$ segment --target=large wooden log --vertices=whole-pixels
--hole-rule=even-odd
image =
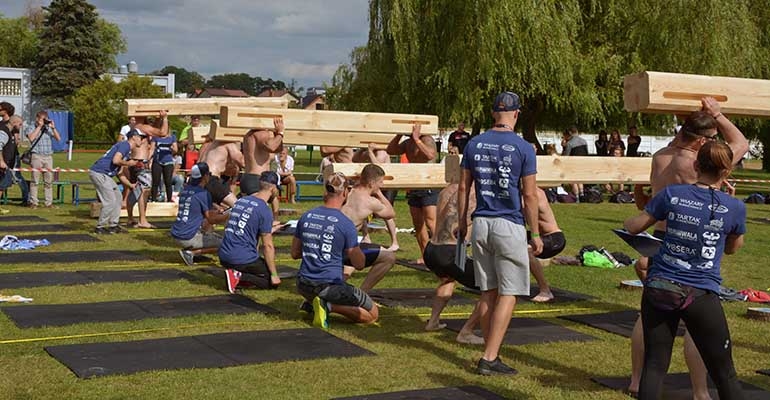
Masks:
[[[178,204],[173,202],[151,202],[147,204],[146,213],[147,217],[176,217],[178,212]],[[134,204],[133,213],[134,218],[138,219],[139,213],[138,208],[138,204]],[[122,209],[120,217],[124,218],[128,216],[126,209]]]
[[[183,99],[169,98],[153,99],[126,99],[123,103],[122,109],[125,114],[129,116],[156,116],[160,110],[166,110],[169,115],[215,115],[219,114],[222,106],[237,106],[254,107],[277,108],[288,108],[288,100],[280,98],[252,97],[246,97],[244,98],[205,98]]]
[[[369,143],[374,143],[385,147],[394,136],[393,134],[387,135],[375,133],[347,132],[285,129],[283,143],[291,145],[308,145],[329,146],[352,147],[367,147]],[[223,127],[218,120],[212,120],[210,128],[209,134],[213,135],[214,140],[225,141],[241,142],[250,129],[246,128],[237,128]]]
[[[283,118],[286,131],[327,131],[336,132],[393,134],[411,134],[413,124],[421,124],[421,133],[425,135],[436,135],[438,131],[438,116],[424,115],[336,111],[288,109],[269,109],[249,107],[224,106],[220,112],[221,127],[234,128],[273,129],[273,118],[278,117]]]
[[[648,71],[624,77],[624,105],[626,110],[630,112],[659,113],[687,113],[701,109],[701,98],[707,96],[714,97],[720,104],[722,113],[733,115],[770,117],[770,80],[766,80],[670,73]]]
[[[564,183],[592,183],[597,184],[608,183],[645,184],[649,183],[651,164],[651,158],[619,157],[538,156],[538,170],[537,181],[539,186],[554,186]],[[393,178],[384,180],[384,188],[393,189],[442,188],[446,186],[446,182],[452,181],[458,177],[446,177],[447,173],[458,174],[459,169],[441,164],[381,164],[387,176]],[[324,173],[340,172],[352,178],[358,176],[365,164],[350,164],[336,163],[329,167]]]

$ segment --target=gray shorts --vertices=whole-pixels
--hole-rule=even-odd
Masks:
[[[473,222],[473,255],[475,270],[475,280],[481,291],[497,289],[500,295],[530,295],[530,280],[528,246],[525,227],[502,218],[474,217]]]
[[[198,232],[192,239],[184,240],[176,239],[177,244],[184,249],[188,250],[192,249],[215,248],[220,248],[222,241],[222,237],[218,234],[214,232]]]

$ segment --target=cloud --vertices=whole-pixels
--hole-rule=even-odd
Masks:
[[[300,80],[312,80],[325,79],[329,82],[331,77],[338,68],[338,64],[311,64],[294,61],[284,60],[280,65],[285,75]]]

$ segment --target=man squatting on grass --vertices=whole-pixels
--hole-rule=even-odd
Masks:
[[[694,165],[698,151],[707,143],[714,140],[720,131],[726,143],[731,149],[733,154],[733,165],[737,164],[748,151],[748,142],[740,130],[722,113],[718,102],[714,98],[706,97],[702,100],[702,110],[689,115],[673,141],[666,147],[653,154],[650,178],[653,196],[662,191],[669,185],[678,184],[695,184],[698,178]],[[684,355],[689,370],[695,400],[709,400],[705,366],[688,331],[684,338]],[[645,349],[643,338],[642,320],[640,316],[637,320],[632,333],[631,350],[632,372],[628,392],[633,394],[638,392],[642,371]],[[645,194],[641,185],[636,185],[634,198],[638,209],[643,210],[650,198]],[[637,274],[642,281],[646,281],[649,258],[641,256],[635,266]],[[666,233],[666,221],[660,221],[655,224],[654,236],[663,239]]]
[[[236,201],[230,213],[230,217],[225,228],[225,233],[219,251],[219,256],[222,266],[226,268],[228,290],[233,294],[241,281],[252,285],[259,289],[268,289],[277,287],[281,282],[277,272],[275,260],[275,251],[272,235],[274,229],[273,224],[273,214],[269,204],[279,195],[280,178],[275,172],[265,171],[261,173],[259,181],[251,181],[241,185],[243,197]],[[260,257],[257,245],[261,239],[264,257]]]
[[[485,341],[485,351],[478,364],[477,373],[486,375],[495,374],[516,374],[516,370],[504,364],[499,357],[499,351],[515,305],[517,295],[529,295],[529,262],[524,221],[530,226],[532,239],[530,243],[535,257],[542,252],[543,246],[537,222],[538,208],[536,177],[536,157],[532,146],[515,133],[514,128],[518,118],[520,103],[518,95],[511,92],[503,92],[497,96],[492,108],[495,123],[492,129],[471,139],[466,147],[462,161],[462,176],[458,190],[459,221],[467,219],[471,184],[475,185],[477,207],[473,214],[473,253],[476,281],[482,292],[479,302],[482,330]],[[467,232],[466,224],[458,224],[458,237],[465,237]],[[522,216],[522,197],[524,201],[526,213]]]
[[[172,226],[170,232],[172,236],[181,247],[180,254],[185,263],[189,266],[194,265],[194,256],[197,255],[217,252],[222,242],[222,237],[213,231],[212,225],[225,223],[230,215],[220,213],[214,209],[211,195],[205,188],[211,175],[207,163],[198,163],[191,168],[189,181],[180,193],[178,212],[176,220]]]
[[[366,257],[359,247],[355,225],[340,210],[348,195],[347,179],[340,173],[333,173],[325,179],[324,205],[313,209],[302,215],[298,222],[291,249],[292,258],[301,260],[300,269],[297,280],[297,289],[307,302],[312,302],[313,312],[313,325],[328,330],[328,313],[332,312],[340,314],[355,322],[362,323],[372,323],[378,319],[378,307],[364,291],[346,283],[343,271],[343,257],[348,258],[350,263],[355,269],[360,270],[364,268]]]

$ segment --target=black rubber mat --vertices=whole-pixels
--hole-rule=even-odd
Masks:
[[[627,337],[631,337],[632,331],[639,314],[639,312],[634,310],[626,310],[622,311],[593,314],[567,315],[558,317],[560,318],[580,323],[612,333]],[[684,326],[681,322],[676,336],[683,336],[685,332]]]
[[[0,216],[0,225],[9,222],[47,222],[48,220],[38,216],[32,215],[16,215],[12,216]]]
[[[276,268],[280,279],[291,279],[296,278],[299,271],[297,268],[295,268],[283,265],[278,265]],[[204,272],[223,279],[226,277],[224,268],[215,266],[208,266],[197,269],[199,271]]]
[[[273,233],[274,236],[292,236],[296,233],[296,228],[288,226],[285,226],[285,227]]]
[[[37,225],[32,224],[28,225],[19,225],[5,226],[3,230],[8,231],[4,234],[8,234],[16,236],[22,236],[21,233],[36,232],[53,232],[70,231],[74,229],[65,225],[57,224],[41,224]]]
[[[669,400],[692,400],[692,391],[689,373],[675,373],[667,375],[664,381],[664,386],[662,398]],[[631,377],[602,377],[600,378],[591,378],[591,380],[603,386],[620,391],[627,389]],[[749,400],[770,399],[770,392],[761,388],[745,382],[741,382],[742,387],[745,400]],[[709,378],[709,391],[713,399],[718,399],[718,394],[711,380]]]
[[[431,307],[435,293],[435,289],[374,289],[369,292],[370,297],[376,302],[383,305],[393,307],[399,306],[404,307]],[[450,300],[450,304],[455,305],[462,305],[475,304],[476,300],[459,295],[454,294]]]
[[[764,370],[760,370],[756,371],[757,373],[765,375],[770,376],[770,369],[766,369]]]
[[[365,349],[343,340],[319,329],[291,329],[285,330],[251,331],[125,342],[79,344],[46,347],[45,350],[81,378],[119,374],[128,374],[142,371],[199,368],[214,368],[284,361],[365,356],[374,354]]]
[[[19,239],[38,240],[47,239],[51,244],[55,244],[65,242],[101,242],[101,240],[96,237],[86,234],[37,234],[33,235],[19,235]]]
[[[463,400],[504,400],[505,398],[478,386],[462,386],[460,387],[451,387],[406,391],[372,394],[351,397],[337,398],[332,400],[438,400],[442,399]]]
[[[554,323],[538,319],[526,318],[512,318],[505,336],[503,342],[510,345],[521,345],[547,343],[565,341],[577,341],[582,342],[595,340],[595,337],[578,332]],[[447,324],[448,329],[458,333],[467,320],[465,319],[449,319],[440,321]],[[476,331],[477,335],[481,336],[480,327]]]
[[[397,259],[395,264],[402,266],[420,271],[425,272],[432,272],[423,264],[417,264],[405,259]]]
[[[80,285],[96,283],[161,281],[184,279],[192,279],[191,275],[175,269],[148,269],[144,270],[87,271],[61,272],[32,272],[0,274],[0,289],[64,285]]]
[[[8,306],[0,308],[19,328],[27,328],[49,326],[60,326],[90,322],[105,322],[128,321],[152,318],[167,318],[208,314],[243,314],[255,312],[270,314],[275,314],[279,312],[270,307],[257,303],[246,297],[238,295],[220,295],[216,296],[156,299],[73,304]]]
[[[0,265],[5,264],[16,264],[20,263],[39,264],[57,264],[87,262],[118,261],[152,261],[152,259],[141,254],[129,251],[108,251],[82,251],[60,252],[47,252],[29,251],[0,254]]]
[[[564,303],[594,299],[594,296],[586,295],[581,293],[573,292],[557,288],[551,287],[551,292],[555,295],[554,299],[546,303]],[[521,301],[531,301],[531,298],[535,296],[539,293],[539,287],[536,285],[530,285],[530,296],[517,296],[517,299]],[[474,288],[460,287],[460,290],[470,293],[480,295],[480,290]]]

